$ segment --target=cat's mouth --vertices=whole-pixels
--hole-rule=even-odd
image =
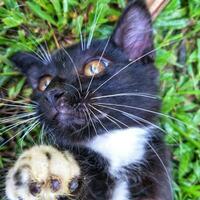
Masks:
[[[81,112],[80,112],[73,110],[65,109],[67,110],[62,110],[62,112],[58,111],[56,111],[58,112],[54,115],[53,120],[57,122],[63,126],[71,124],[74,124],[81,125],[86,123],[86,119],[85,115]]]
[[[64,127],[64,128],[75,125],[80,125],[82,126],[87,123],[87,118],[86,114],[84,110],[85,109],[80,106],[74,107],[64,104],[62,106],[46,105],[40,106],[40,114],[41,112],[43,117],[44,116],[45,121],[46,121],[57,126]]]

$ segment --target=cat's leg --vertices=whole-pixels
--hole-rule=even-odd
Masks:
[[[68,152],[62,152],[50,146],[34,146],[34,147],[26,151],[22,154],[8,173],[6,180],[6,194],[9,200],[62,200],[73,199],[74,195],[77,197],[80,189],[81,191],[80,183],[81,185],[81,171],[78,164],[74,158],[73,155]]]
[[[66,151],[60,151],[51,146],[43,146],[35,146],[26,151],[22,154],[8,173],[6,180],[6,194],[9,200],[74,200],[109,200],[113,190],[114,184],[114,179],[108,174],[108,163],[98,154],[86,148],[66,147],[62,149]]]

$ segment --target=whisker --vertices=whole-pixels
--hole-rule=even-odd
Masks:
[[[109,95],[99,96],[91,98],[92,100],[97,99],[108,98],[115,97],[128,96],[132,96],[145,97],[153,99],[160,99],[160,97],[158,97],[158,96],[145,93],[118,93],[120,94],[115,94]]]
[[[12,124],[3,128],[0,129],[0,131],[4,131],[0,133],[0,135],[3,135],[3,133],[8,132],[10,130],[11,130],[16,127],[20,125],[35,119],[39,118],[39,116],[35,117],[33,117],[29,119],[25,120],[23,120],[14,124],[15,125]]]
[[[108,134],[109,132],[106,127],[105,127],[101,121],[97,116],[98,115],[94,115],[96,114],[90,109],[88,109],[93,115],[104,129]]]
[[[74,134],[73,135],[83,130],[87,127],[89,126],[89,121],[86,125],[75,131],[70,134]],[[83,112],[87,121],[88,121],[88,118],[86,113],[83,109]]]
[[[83,34],[83,40],[84,52],[87,48],[87,35],[86,31],[84,31]],[[84,28],[85,30],[86,28],[87,25],[85,23]]]
[[[103,10],[103,6],[101,6],[100,10],[98,10],[99,8],[99,2],[97,2],[97,8],[96,8],[94,20],[92,24],[90,33],[88,39],[87,44],[87,48],[88,50],[91,44],[92,40],[92,37],[93,39],[95,29],[100,16],[101,16],[102,10]]]
[[[82,92],[82,84],[80,78],[80,76],[78,72],[77,67],[74,62],[72,58],[63,46],[62,48],[63,50],[69,58],[75,70],[78,80],[81,92]]]
[[[3,101],[14,103],[13,105],[15,105],[19,104],[28,106],[37,107],[35,105],[28,103],[20,102],[18,101],[14,101],[9,99],[1,98],[0,96],[0,100]],[[2,101],[2,103],[3,103],[3,102]]]
[[[30,104],[32,106],[36,106],[39,104],[37,102],[29,98],[28,99],[23,96],[19,94],[17,96],[21,98],[23,98],[21,99],[25,101],[28,102],[27,101],[31,103],[26,103],[26,104]],[[0,89],[7,91],[8,91],[8,89],[4,87],[1,86]],[[22,102],[20,103],[24,103],[26,102]],[[15,102],[14,100],[13,102]],[[6,99],[5,98],[5,100],[6,100]],[[8,100],[9,100],[9,99],[8,98]],[[17,102],[18,102],[18,101],[17,100]]]
[[[80,38],[81,43],[81,47],[82,51],[86,50],[84,49],[83,36],[81,28],[80,20],[79,19],[81,18],[78,18],[78,26]]]
[[[149,142],[146,142],[147,144],[152,150],[155,154],[159,160],[165,171],[168,181],[169,187],[170,185],[171,194],[173,194],[173,192],[174,194],[172,185],[170,175],[163,161],[160,156],[159,156],[157,152]]]
[[[96,134],[97,135],[98,135],[97,132],[96,128],[92,119],[89,111],[86,105],[84,104],[83,104],[85,108],[89,118],[90,123],[91,122]]]
[[[34,54],[37,59],[41,60],[42,63],[45,63],[46,60],[37,52],[35,51],[27,45],[26,45],[22,43],[21,43],[15,39],[11,41],[18,43],[16,44],[20,46],[21,46],[21,47],[26,49],[27,50],[28,50]],[[33,42],[33,45],[37,48],[38,45],[35,44],[35,39],[32,40],[28,38],[28,39],[32,44]],[[16,30],[12,30],[10,31],[17,32]],[[27,30],[26,27],[23,27],[23,28]]]
[[[152,146],[152,145],[147,142],[147,143],[156,155],[161,163],[165,171],[169,182],[170,188],[173,194],[173,192],[171,182],[170,176],[168,171],[162,160],[156,151]],[[113,109],[115,110],[123,113],[128,113],[123,111],[121,111],[123,110]],[[106,108],[114,109],[112,108],[108,107],[106,105]],[[134,115],[134,117],[140,118],[138,117]],[[145,122],[147,121],[146,119]],[[128,114],[130,114],[129,112]],[[151,124],[152,126],[152,123]]]
[[[109,37],[104,48],[102,53],[98,62],[98,67],[102,59],[107,48],[110,41],[111,37]],[[94,74],[93,76],[92,76],[87,89],[86,92],[86,96],[83,98],[86,99],[89,94],[89,91],[92,84],[93,80],[95,76]]]
[[[30,41],[33,42],[34,45],[37,49],[41,55],[38,54],[36,55],[39,55],[40,59],[42,57],[43,64],[45,60],[46,63],[51,62],[51,58],[50,56],[41,44],[37,40],[31,32],[26,26],[22,25],[23,28],[28,32],[31,37]],[[39,45],[39,49],[38,47]]]
[[[144,126],[144,124],[143,124],[139,121],[134,118],[132,119],[131,117],[131,120],[135,121],[138,125]],[[97,104],[99,103],[95,103],[92,105],[102,106],[103,107],[104,106],[105,108],[105,105]],[[128,117],[130,119],[130,117],[129,116],[125,116]],[[111,106],[110,109],[112,108]],[[126,123],[125,125],[127,126]],[[113,107],[113,109],[114,109],[114,108]]]
[[[37,41],[36,39],[36,43],[38,44],[39,48],[37,48],[40,53],[46,62],[47,64],[49,62],[50,64],[51,60],[51,59],[49,55],[45,49],[43,46],[41,46],[43,45],[38,42]]]
[[[2,103],[0,103],[0,106],[12,107],[23,108],[34,108],[34,106],[30,105],[23,105],[15,104],[17,105],[12,104]]]
[[[31,124],[31,125],[28,129],[27,131],[26,129],[26,131],[20,139],[21,144],[22,144],[23,141],[26,136],[36,127],[40,124],[39,120],[36,120],[35,122]],[[21,145],[21,146],[22,146],[23,145]]]
[[[21,133],[22,132],[17,132],[16,134],[4,142],[5,143],[0,144],[0,148],[7,144],[9,142]]]
[[[41,60],[42,63],[44,63],[48,61],[41,55],[32,49],[28,46],[23,44],[24,43],[18,43],[18,45],[25,47],[27,49],[32,52],[35,56],[33,57],[35,57],[40,60]]]
[[[37,49],[37,50],[39,54],[39,56],[40,54],[43,60],[43,62],[48,63],[49,61],[46,57],[46,56],[43,50],[42,49],[40,43],[39,46]]]
[[[84,51],[85,51],[85,43],[84,45],[85,41],[84,43],[85,38],[84,40],[82,29],[83,21],[80,15],[77,11],[77,10],[73,5],[73,9],[76,14],[78,16],[77,19],[78,24],[77,22],[78,25],[79,37],[81,45],[81,50]]]
[[[0,124],[2,124],[10,122],[16,121],[23,118],[29,117],[33,115],[36,115],[36,112],[32,112],[34,113],[19,114],[16,116],[12,117],[8,117],[0,118],[1,122],[0,120]]]
[[[43,121],[42,127],[40,133],[40,142],[43,146],[44,142],[44,133],[45,127],[45,123]]]
[[[91,130],[90,129],[90,125],[89,127],[90,123],[90,119],[88,120],[89,116],[87,116],[87,112],[85,111],[83,111],[87,121],[88,121],[87,126],[88,127],[89,137],[90,139]]]
[[[23,120],[23,121],[18,122],[14,124],[9,125],[0,129],[0,131],[4,131],[0,133],[0,135],[4,135],[2,134],[22,124],[27,120]]]
[[[92,108],[101,114],[115,124],[121,129],[122,128],[119,124],[114,121],[116,121],[128,128],[128,126],[119,120],[112,116],[96,108],[90,104],[87,105],[91,107],[92,107]]]
[[[45,49],[40,43],[39,46],[42,52],[43,52],[46,59],[44,59],[48,62],[46,63],[51,63],[51,57],[50,56]]]
[[[85,128],[89,126],[89,121],[86,125],[75,131],[70,134],[74,134],[73,135],[80,132],[85,129]]]
[[[191,127],[191,128],[196,130],[198,131],[200,130],[198,130],[193,127],[192,127],[188,124],[176,118],[169,115],[168,115],[158,112],[143,108],[139,107],[132,106],[121,104],[120,106],[120,104],[104,103],[98,102],[98,104],[105,105],[110,105],[120,107],[131,108],[133,109],[147,112],[159,115],[160,116],[168,118],[178,122],[186,126]]]
[[[81,95],[78,89],[74,86],[70,84],[65,83],[65,85],[69,86],[76,90],[79,96],[80,99],[81,97]]]
[[[51,133],[57,128],[51,129],[49,128],[47,124],[46,126],[45,135],[48,135],[47,142],[51,144],[49,145],[52,145],[52,143],[57,146],[56,142],[55,135]]]
[[[162,48],[166,46],[168,46],[174,42],[170,42],[170,44],[168,41],[168,43],[158,47],[159,48],[156,48],[148,52],[134,60],[129,63],[125,66],[123,67],[109,78],[106,80],[92,92],[92,94],[96,92],[97,91],[102,87],[108,82],[116,76],[121,72],[128,68],[130,66],[134,63],[143,58],[147,56],[152,53],[153,53]]]
[[[122,110],[107,106],[103,105],[93,104],[95,105],[106,108],[120,112],[125,116],[133,120],[138,120],[148,124],[155,128],[156,128],[167,134],[165,130],[154,124],[150,122],[149,121],[137,116],[130,113],[126,112]],[[140,125],[142,125],[141,123]]]
[[[13,139],[18,135],[22,133],[23,131],[27,129],[27,127],[25,127],[25,128],[16,133],[16,134],[1,144],[0,143],[0,148],[4,146],[6,144]],[[34,119],[28,121],[32,121],[30,123],[34,121]],[[30,124],[29,127],[31,126]]]
[[[38,42],[39,39],[36,38],[26,26],[22,25],[22,27],[27,33],[28,31],[28,37],[26,37],[31,44],[31,45],[35,45],[34,46],[37,50],[37,52],[33,50],[33,49],[29,47],[29,45],[24,45],[26,44],[21,43],[15,39],[15,40],[12,41],[18,43],[16,44],[22,46],[24,48],[29,51],[33,53],[37,59],[41,60],[42,63],[46,63],[51,62],[51,57],[49,53],[48,47],[45,43],[45,45],[47,49],[47,52],[44,48],[40,43],[41,42]],[[46,44],[46,42],[44,36],[40,39],[40,41],[45,41]],[[28,20],[25,15],[24,17],[26,18],[27,22]],[[16,32],[18,31],[15,30],[11,30]]]
[[[45,44],[46,52],[48,56],[49,60],[49,62],[52,62],[52,58],[47,44],[46,39],[44,42]]]

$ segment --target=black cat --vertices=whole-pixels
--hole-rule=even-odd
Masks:
[[[164,136],[156,127],[156,114],[160,107],[160,101],[157,97],[159,81],[158,73],[154,65],[153,41],[151,19],[150,15],[143,1],[129,3],[110,38],[105,40],[94,40],[87,49],[82,50],[81,44],[76,44],[70,47],[60,49],[54,52],[48,62],[43,61],[34,54],[21,52],[14,55],[11,60],[26,76],[33,89],[33,100],[38,103],[38,115],[41,115],[41,121],[48,129],[47,133],[53,134],[54,142],[60,149],[69,150],[79,162],[81,156],[88,162],[88,173],[99,174],[92,181],[88,189],[97,194],[94,198],[90,196],[85,199],[138,200],[172,200],[172,194],[169,167],[169,156],[163,140]],[[92,161],[93,167],[92,169],[87,159],[92,156]]]

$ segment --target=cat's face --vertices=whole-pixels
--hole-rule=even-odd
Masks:
[[[153,65],[153,55],[151,54],[140,59],[137,59],[153,49],[152,32],[150,17],[144,5],[140,3],[134,3],[128,6],[118,23],[110,39],[92,41],[91,45],[88,49],[82,50],[81,44],[77,44],[70,47],[60,49],[54,52],[48,62],[42,61],[34,55],[27,53],[18,53],[12,57],[12,61],[18,66],[27,77],[30,84],[34,88],[33,98],[38,104],[38,114],[41,114],[41,123],[45,124],[58,143],[66,143],[67,141],[80,142],[90,139],[96,135],[104,133],[115,129],[124,128],[135,126],[149,126],[154,119],[154,113],[146,110],[155,111],[159,108],[159,101],[153,96],[157,94],[157,72]]]

